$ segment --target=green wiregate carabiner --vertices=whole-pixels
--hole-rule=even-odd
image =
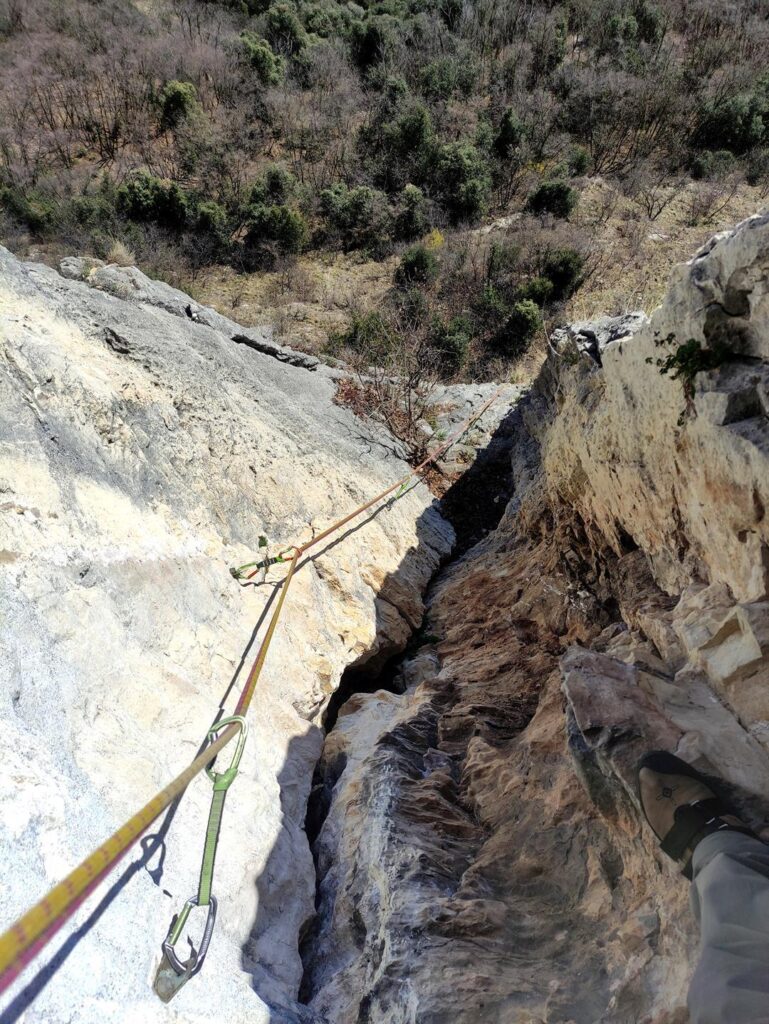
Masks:
[[[197,895],[187,900],[178,915],[173,918],[167,935],[162,945],[163,957],[157,973],[154,987],[156,992],[164,1002],[168,1002],[189,978],[201,969],[212,936],[217,910],[217,900],[211,893],[215,860],[226,793],[237,774],[247,735],[247,724],[242,716],[232,716],[216,722],[207,733],[206,739],[210,742],[227,726],[238,725],[240,731],[230,766],[223,773],[216,773],[209,764],[205,770],[213,784],[213,796],[208,820]],[[191,945],[191,958],[183,962],[178,958],[175,949],[191,911],[196,906],[209,908],[201,942],[197,950]]]

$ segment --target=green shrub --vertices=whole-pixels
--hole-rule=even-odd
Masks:
[[[175,129],[181,122],[189,117],[199,109],[197,90],[192,83],[173,80],[166,84],[159,97],[160,113],[160,128],[165,131]]]
[[[524,124],[512,108],[508,108],[502,116],[497,134],[494,141],[494,147],[499,159],[506,160],[510,158],[523,141],[525,131]]]
[[[438,270],[438,261],[434,253],[429,250],[423,245],[415,245],[404,252],[395,274],[395,281],[401,286],[417,283],[429,283],[437,278]]]
[[[767,124],[769,120],[769,101],[766,94],[766,88],[751,94],[746,93],[706,102],[699,112],[698,124],[694,134],[694,143],[702,148],[714,150],[728,150],[739,155],[762,143],[767,138]]]
[[[295,8],[287,3],[279,3],[270,6],[267,12],[265,24],[265,35],[273,51],[290,56],[297,54],[307,44],[307,35]]]
[[[424,235],[429,228],[429,224],[425,210],[425,201],[423,191],[412,184],[407,184],[400,194],[400,209],[397,215],[395,225],[395,233],[397,237],[406,241],[411,241]]]
[[[573,294],[579,286],[580,278],[584,265],[584,257],[576,250],[569,248],[563,248],[548,253],[542,262],[542,276],[550,281],[552,285],[551,298],[556,301],[564,300]]]
[[[397,36],[398,21],[388,14],[373,15],[369,14],[365,21],[352,23],[350,41],[352,60],[362,72],[369,72],[384,60],[394,47]]]
[[[753,151],[748,157],[746,169],[746,177],[749,184],[755,186],[769,181],[769,148],[766,148]]]
[[[212,200],[202,201],[197,207],[196,214],[196,230],[209,235],[218,244],[224,244],[229,238],[231,233],[228,215],[223,206]]]
[[[444,145],[438,151],[435,169],[435,177],[443,205],[454,221],[467,220],[475,220],[487,210],[490,184],[486,161],[476,148],[470,144],[457,142]]]
[[[579,177],[585,175],[588,170],[590,162],[590,156],[587,148],[581,145],[575,145],[570,148],[567,158],[567,165],[568,173],[573,177]]]
[[[381,248],[390,236],[392,226],[390,213],[386,198],[381,192],[363,185],[350,188],[343,183],[338,183],[320,193],[320,209],[332,233],[337,235],[347,247],[361,247],[372,246],[376,249]]]
[[[245,58],[249,66],[255,73],[261,85],[266,87],[279,84],[282,80],[284,72],[284,63],[282,58],[274,53],[268,42],[251,32],[245,31],[241,35]]]
[[[464,360],[473,337],[473,327],[471,319],[465,314],[452,317],[446,324],[437,320],[434,325],[430,340],[431,345],[440,355],[443,368],[451,373],[456,372]]]
[[[256,204],[250,210],[245,241],[247,247],[252,249],[263,248],[270,242],[281,254],[294,254],[300,252],[306,243],[308,236],[307,222],[299,211],[285,205],[270,205]]]
[[[252,186],[250,194],[250,203],[257,205],[286,205],[295,197],[297,190],[297,181],[293,174],[284,166],[276,164],[270,164],[265,170],[262,176]]]
[[[353,312],[351,327],[337,340],[358,352],[364,353],[371,359],[382,359],[391,348],[394,338],[393,332],[382,315],[377,310],[372,310],[366,313]]]
[[[573,211],[577,203],[578,197],[576,190],[563,181],[548,181],[541,184],[530,194],[527,205],[532,212],[540,214],[549,213],[556,217],[563,218],[568,218]]]
[[[131,220],[156,223],[171,230],[180,231],[186,226],[191,206],[189,197],[176,182],[160,179],[145,172],[138,172],[117,189],[117,205],[119,212]]]
[[[513,358],[522,355],[528,348],[531,340],[537,332],[541,330],[543,326],[542,314],[537,305],[529,299],[524,299],[514,304],[509,317],[503,328],[496,337],[496,345],[504,355]]]
[[[693,158],[691,166],[692,177],[696,180],[719,180],[729,175],[736,168],[737,162],[733,153],[728,150],[719,150],[714,152],[706,151],[698,154]]]
[[[486,284],[474,304],[473,309],[481,325],[485,327],[493,327],[509,314],[510,310],[509,304],[498,288],[490,284]]]
[[[540,276],[531,279],[519,286],[516,290],[515,295],[516,301],[529,300],[534,303],[539,307],[543,307],[553,298],[554,287],[553,283],[548,277]]]

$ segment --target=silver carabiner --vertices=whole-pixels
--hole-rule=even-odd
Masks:
[[[173,919],[167,936],[162,945],[163,952],[171,965],[178,975],[187,974],[189,978],[201,968],[209,946],[215,924],[217,909],[217,899],[211,895],[208,906],[208,913],[200,945],[197,951],[191,946],[192,952],[190,958],[185,962],[179,961],[174,948],[180,937],[192,909],[199,905],[197,895],[188,899],[179,914]]]

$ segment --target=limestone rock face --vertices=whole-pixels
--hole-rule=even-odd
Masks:
[[[240,589],[227,568],[258,558],[260,534],[269,538],[271,552],[303,539],[397,480],[406,468],[358,419],[333,402],[334,376],[316,363],[293,365],[262,331],[248,331],[135,270],[67,261],[64,275],[0,252],[0,585],[3,769],[0,785],[0,845],[4,869],[3,928],[182,769],[196,752],[220,705],[231,710],[253,653],[252,633],[276,595],[281,569],[272,569],[265,585]],[[292,1021],[310,1017],[294,1000],[302,974],[297,936],[314,909],[314,870],[304,829],[306,801],[322,740],[321,715],[346,666],[398,652],[421,620],[424,587],[452,546],[453,532],[423,485],[351,528],[342,543],[323,545],[296,577],[250,716],[251,731],[240,773],[228,795],[214,885],[220,914],[204,971],[165,1008],[152,993],[151,982],[171,916],[196,892],[211,788],[204,776],[195,781],[179,806],[99,889],[39,963],[24,974],[10,994],[9,1014],[18,1014],[36,995],[25,1022]],[[202,917],[190,926],[198,938]]]
[[[666,748],[725,779],[745,817],[761,830],[769,818],[769,518],[769,427],[766,398],[769,375],[769,217],[763,215],[710,242],[690,263],[673,271],[668,297],[654,315],[577,326],[556,336],[539,380],[510,413],[508,437],[512,496],[495,530],[442,572],[431,588],[422,646],[402,664],[396,692],[357,693],[344,707],[325,745],[314,793],[322,806],[314,851],[318,872],[318,915],[304,947],[304,996],[311,1010],[336,1024],[564,1024],[684,1024],[687,985],[698,941],[685,884],[673,863],[660,854],[640,814],[635,788],[636,761],[647,749]],[[686,349],[712,368],[676,381],[657,363]]]

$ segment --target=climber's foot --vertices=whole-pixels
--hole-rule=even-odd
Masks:
[[[683,866],[683,874],[691,880],[691,860],[696,845],[706,836],[716,831],[729,830],[755,835],[736,814],[716,793],[706,778],[694,768],[674,755],[663,751],[654,751],[644,756],[639,763],[638,774],[640,802],[648,823],[660,841],[661,850]]]

